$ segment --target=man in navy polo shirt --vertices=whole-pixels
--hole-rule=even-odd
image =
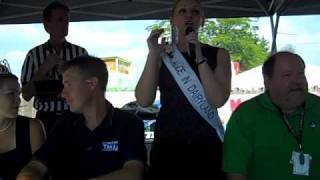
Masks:
[[[48,173],[52,174],[54,179],[87,179],[138,180],[143,178],[144,164],[146,157],[146,153],[144,145],[144,131],[143,122],[135,116],[129,113],[113,107],[104,97],[108,76],[106,66],[103,61],[97,58],[89,56],[81,56],[66,63],[63,68],[63,80],[64,88],[62,94],[74,114],[67,115],[56,124],[52,132],[43,146],[35,153],[34,158],[18,175],[17,179],[43,179]]]

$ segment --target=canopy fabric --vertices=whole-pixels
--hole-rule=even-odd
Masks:
[[[63,0],[71,8],[71,21],[75,22],[80,21],[116,20],[136,20],[159,19],[168,19],[175,0],[89,0]],[[254,17],[269,16],[277,13],[283,15],[320,14],[320,0],[202,0],[201,2],[204,8],[206,17],[211,18],[249,17]],[[0,24],[16,24],[37,23],[41,22],[42,9],[53,0],[0,0]]]

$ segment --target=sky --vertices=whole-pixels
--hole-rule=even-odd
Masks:
[[[277,40],[278,50],[280,50],[289,44],[292,45],[296,53],[300,55],[305,60],[307,64],[320,65],[320,60],[319,56],[320,52],[320,24],[318,23],[320,19],[320,15],[314,16],[285,16],[280,18],[279,24],[278,35]],[[261,18],[258,23],[260,30],[259,28],[258,35],[265,37],[271,43],[271,27],[270,23],[269,18]]]
[[[75,44],[81,45],[87,49],[89,54],[100,57],[118,56],[132,61],[133,68],[132,75],[133,84],[137,81],[143,69],[148,51],[146,40],[149,34],[146,27],[157,22],[152,19],[147,21],[112,21],[84,22],[70,23],[69,28],[69,34],[66,39]],[[319,25],[320,16],[293,16],[289,17],[281,17],[279,27],[278,42],[278,49],[280,50],[289,44],[294,47],[295,51],[303,57],[307,64],[320,65],[320,61],[319,57],[320,51],[320,23]],[[35,46],[47,41],[48,35],[44,30],[42,24],[25,24],[21,25],[0,25],[0,41],[1,45],[0,52],[0,59],[8,59],[13,73],[19,76],[23,62],[28,51]],[[260,18],[253,23],[259,26],[258,35],[271,42],[271,34],[269,18]]]
[[[143,68],[148,51],[146,43],[146,38],[148,34],[146,27],[154,23],[156,21],[115,21],[105,22],[99,21],[101,22],[90,22],[70,23],[69,28],[69,33],[67,37],[68,41],[86,48],[89,54],[100,57],[118,56],[132,61],[133,65],[132,71],[133,79],[137,79],[141,73],[141,69]],[[0,25],[0,40],[1,44],[0,53],[0,59],[6,59],[9,61],[12,72],[20,77],[20,71],[26,55],[29,50],[34,47],[47,41],[49,37],[47,33],[44,30],[42,24],[27,24],[23,25]]]

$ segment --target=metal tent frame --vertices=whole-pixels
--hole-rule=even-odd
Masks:
[[[207,18],[224,18],[247,17],[270,17],[270,21],[273,38],[271,52],[276,52],[277,48],[276,42],[278,26],[281,16],[297,15],[320,14],[320,0],[234,0],[201,0]],[[71,22],[88,21],[111,20],[137,20],[160,19],[168,19],[171,9],[174,4],[174,0],[89,0],[63,0],[70,7],[71,13]],[[0,24],[17,24],[38,23],[42,21],[41,16],[43,8],[53,0],[0,0]]]

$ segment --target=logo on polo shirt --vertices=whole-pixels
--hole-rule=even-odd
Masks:
[[[317,126],[317,124],[315,120],[311,122],[310,125],[311,128],[316,128]]]
[[[102,151],[108,152],[113,151],[118,151],[118,141],[105,141],[107,142],[102,142],[102,147],[103,145]]]

